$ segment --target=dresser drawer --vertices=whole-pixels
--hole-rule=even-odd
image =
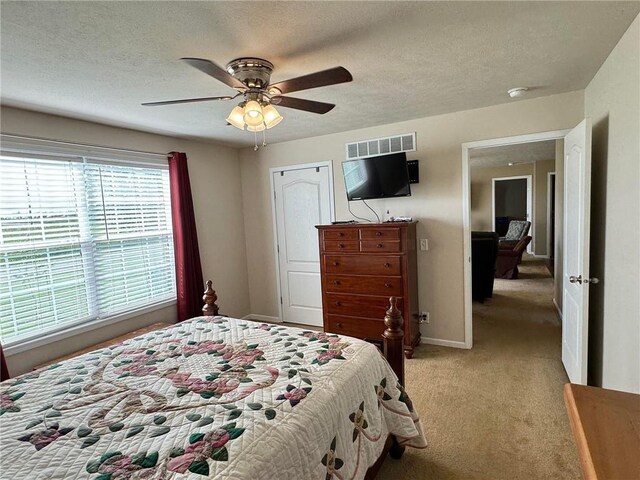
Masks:
[[[358,240],[358,230],[354,228],[333,228],[330,230],[323,230],[323,236],[324,240]]]
[[[356,295],[325,293],[326,304],[324,306],[326,313],[370,318],[373,319],[383,321],[387,310],[389,307],[389,296],[376,296]],[[402,298],[398,298],[398,304],[402,305]]]
[[[329,240],[324,240],[324,251],[331,252],[337,252],[341,251],[348,252],[359,252],[359,243],[356,241]]]
[[[382,228],[378,229],[360,229],[360,239],[379,239],[400,240],[401,236],[400,228]]]
[[[373,256],[351,255],[333,255],[325,254],[323,258],[325,273],[372,275],[399,276],[402,274],[401,269],[401,256]]]
[[[384,252],[395,253],[400,252],[401,248],[401,241],[377,240],[361,240],[360,245],[360,251],[368,253]]]
[[[382,321],[361,318],[357,318],[334,315],[328,315],[326,328],[324,329],[328,332],[360,338],[369,338],[381,340],[381,336],[386,328],[383,319]]]
[[[326,275],[326,283],[325,290],[329,293],[348,293],[378,295],[395,296],[401,296],[403,293],[402,277],[376,276],[342,275]]]

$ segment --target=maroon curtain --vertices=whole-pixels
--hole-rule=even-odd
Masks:
[[[179,322],[193,317],[202,315],[202,298],[204,286],[198,244],[192,197],[187,164],[187,156],[183,153],[172,151],[169,155],[169,168],[172,220],[176,270],[177,298],[177,316]]]
[[[2,381],[10,378],[10,376],[5,358],[2,347],[1,343],[0,345],[0,381]]]

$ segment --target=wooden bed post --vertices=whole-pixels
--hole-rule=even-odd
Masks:
[[[206,289],[202,298],[205,303],[202,310],[204,316],[213,316],[218,315],[219,308],[216,304],[217,296],[215,291],[212,287],[212,281],[208,280],[206,283]]]
[[[403,339],[404,335],[402,314],[396,305],[397,301],[396,297],[390,297],[390,308],[387,310],[384,322],[387,328],[383,333],[383,353],[392,368],[398,377],[401,384],[404,385],[404,352]]]

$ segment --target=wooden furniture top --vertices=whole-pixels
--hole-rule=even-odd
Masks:
[[[316,228],[320,230],[327,229],[336,229],[340,228],[349,229],[364,229],[387,228],[392,228],[405,227],[412,224],[416,224],[417,221],[406,222],[402,222],[398,221],[398,222],[365,223],[356,223],[334,224],[330,224],[316,225]]]
[[[565,403],[576,443],[585,480],[603,479],[620,480],[640,479],[640,395],[593,387],[571,384],[566,384],[564,388]]]

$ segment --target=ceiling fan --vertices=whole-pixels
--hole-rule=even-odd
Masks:
[[[275,110],[275,105],[323,115],[334,108],[333,104],[285,96],[288,93],[352,81],[352,76],[349,71],[340,66],[272,84],[269,83],[274,66],[271,62],[258,58],[238,58],[228,63],[225,69],[206,59],[194,58],[180,58],[185,62],[237,91],[235,95],[195,98],[155,102],[143,103],[144,106],[156,106],[222,100],[232,100],[242,95],[243,100],[234,108],[226,119],[228,123],[240,129],[255,132],[259,132],[273,127],[282,121],[282,116]]]

